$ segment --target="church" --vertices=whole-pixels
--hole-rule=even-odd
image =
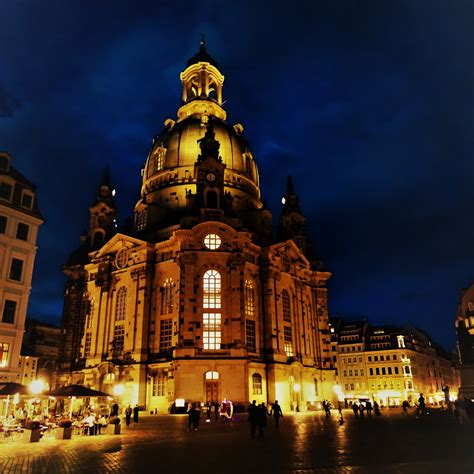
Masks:
[[[161,134],[155,137],[142,172],[142,183],[139,198],[135,205],[133,226],[122,232],[117,229],[115,197],[109,171],[105,172],[95,200],[91,207],[88,231],[63,268],[66,278],[58,384],[77,383],[120,396],[121,405],[137,404],[144,409],[168,412],[188,402],[219,402],[226,399],[244,407],[252,400],[268,403],[278,400],[284,410],[308,410],[324,399],[335,400],[335,372],[331,350],[326,283],[331,275],[313,256],[298,198],[290,178],[283,198],[279,224],[273,228],[271,212],[262,204],[258,167],[240,124],[229,125],[223,105],[223,74],[201,40],[199,51],[190,59],[181,75],[182,101],[175,120],[167,119]]]

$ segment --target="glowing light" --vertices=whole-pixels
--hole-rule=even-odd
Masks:
[[[114,188],[112,191],[112,196],[115,196],[116,195],[116,191]]]
[[[13,402],[15,405],[19,403],[20,399],[20,397],[19,393],[15,393],[13,397]]]
[[[31,382],[29,388],[31,393],[34,394],[39,394],[45,390],[45,385],[44,381],[40,380],[35,380]]]
[[[338,401],[344,401],[344,395],[342,391],[341,387],[339,384],[335,384],[333,387],[333,390],[336,394],[338,398]]]
[[[119,396],[123,395],[123,394],[125,390],[124,386],[122,384],[118,384],[113,387],[113,393],[115,396]]]
[[[285,197],[282,197],[281,201],[283,205],[287,202],[286,201]]]
[[[185,399],[176,399],[175,402],[175,406],[179,408],[184,407],[185,407]]]
[[[298,393],[300,390],[300,384],[296,383],[295,385],[294,383],[294,391]]]

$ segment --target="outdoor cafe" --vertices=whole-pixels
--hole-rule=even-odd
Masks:
[[[43,383],[35,380],[29,387],[13,382],[0,385],[0,443],[13,441],[36,442],[43,437],[54,437],[58,439],[69,439],[73,436],[96,435],[107,433],[120,434],[120,419],[118,415],[118,406],[109,394],[79,385],[72,385],[55,389],[51,391],[46,391]]]

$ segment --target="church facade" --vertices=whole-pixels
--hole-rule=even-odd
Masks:
[[[169,411],[171,407],[191,401],[214,402],[226,399],[244,405],[254,399],[261,403],[279,400],[284,409],[309,409],[317,401],[334,398],[335,371],[333,367],[328,317],[326,282],[330,276],[321,263],[314,259],[296,194],[290,179],[284,198],[277,237],[272,236],[272,217],[261,201],[258,168],[244,136],[242,124],[228,125],[222,103],[223,75],[202,44],[181,75],[183,101],[175,120],[166,119],[164,131],[156,137],[142,173],[141,195],[135,206],[133,229],[117,233],[114,194],[109,175],[105,173],[96,200],[90,209],[89,231],[64,268],[67,277],[63,318],[63,341],[58,382],[79,383],[111,393],[120,394],[122,404],[137,404],[148,410]]]

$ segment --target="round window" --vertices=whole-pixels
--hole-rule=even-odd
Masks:
[[[222,241],[219,235],[215,234],[209,234],[205,236],[204,240],[204,244],[208,249],[213,250],[217,249],[221,246],[222,242]]]
[[[116,265],[118,269],[122,269],[125,268],[128,262],[128,250],[126,249],[122,249],[117,253],[116,260]]]

